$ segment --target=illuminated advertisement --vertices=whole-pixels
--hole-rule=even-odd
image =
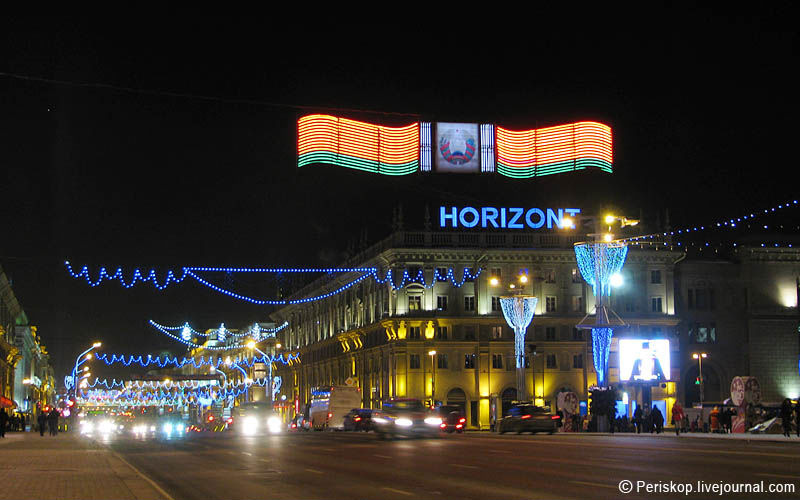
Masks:
[[[643,382],[668,380],[670,376],[670,351],[669,340],[665,339],[619,339],[620,381]]]
[[[589,169],[611,173],[613,156],[611,127],[601,123],[586,121],[536,129],[514,131],[490,124],[437,122],[416,122],[397,127],[391,127],[323,114],[311,114],[298,119],[298,168],[321,163],[391,176],[408,175],[418,172],[461,173],[485,174],[494,173],[513,178],[529,178]]]
[[[565,216],[574,217],[582,211],[578,208],[560,208],[556,209],[550,208],[542,209],[538,208],[504,207],[455,207],[439,206],[439,227],[444,228],[476,228],[519,229],[563,228],[563,220]]]
[[[436,144],[435,167],[437,172],[460,173],[479,173],[481,169],[479,149],[479,143],[478,124],[460,123],[436,123]]]

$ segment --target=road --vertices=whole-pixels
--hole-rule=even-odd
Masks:
[[[664,489],[671,483],[690,483],[696,490],[700,480],[707,488],[719,483],[792,483],[796,492],[782,495],[762,493],[725,494],[723,498],[800,498],[800,442],[784,443],[625,435],[505,435],[487,434],[447,435],[437,439],[403,439],[381,442],[373,433],[310,433],[241,438],[230,434],[193,435],[173,440],[120,438],[110,441],[110,447],[177,500],[265,498],[310,499],[399,499],[422,498],[426,499],[635,498],[677,498],[685,495]],[[662,492],[636,491],[637,481],[661,484]],[[625,480],[633,481],[634,491],[626,496],[619,492],[619,482]],[[721,498],[707,489],[705,493],[694,492],[684,498]]]

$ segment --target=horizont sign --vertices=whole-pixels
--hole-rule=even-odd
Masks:
[[[527,209],[518,207],[452,207],[440,206],[439,224],[440,228],[475,228],[520,229],[563,228],[562,222],[565,215],[572,218],[582,211],[578,208],[548,208],[544,209],[534,208]]]

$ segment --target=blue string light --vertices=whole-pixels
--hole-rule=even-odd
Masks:
[[[109,366],[113,364],[120,363],[127,367],[134,363],[144,368],[154,365],[160,368],[171,367],[180,368],[187,365],[191,365],[196,369],[206,366],[213,366],[215,369],[227,364],[225,358],[209,356],[206,358],[202,356],[195,358],[184,357],[180,360],[176,357],[165,356],[164,358],[151,356],[133,355],[128,356],[115,354],[109,354],[100,352],[95,354],[95,359],[103,362]],[[300,357],[299,353],[293,354],[287,353],[283,355],[272,355],[268,357],[263,356],[246,357],[231,363],[233,365],[252,367],[254,363],[280,362],[285,365],[289,364]]]
[[[603,387],[607,386],[608,364],[612,335],[613,337],[613,328],[593,328],[591,331],[592,335],[593,359],[594,365],[597,375],[598,386]]]
[[[432,288],[437,281],[448,281],[454,286],[460,288],[466,282],[476,279],[482,273],[479,267],[475,273],[466,267],[459,282],[455,277],[453,269],[449,268],[445,276],[440,275],[438,268],[434,270],[433,279],[428,283],[421,268],[413,278],[409,275],[408,270],[404,270],[400,284],[394,282],[392,269],[388,270],[384,277],[380,278],[377,268],[240,268],[192,267],[183,267],[180,278],[176,278],[173,272],[169,270],[162,284],[158,281],[155,270],[151,270],[145,278],[139,269],[134,269],[131,281],[125,281],[121,267],[111,276],[106,272],[105,267],[101,268],[97,279],[93,281],[86,265],[79,272],[75,272],[69,261],[64,262],[68,272],[74,279],[83,278],[93,288],[105,281],[118,281],[126,288],[130,288],[138,282],[152,282],[157,289],[163,290],[171,283],[180,283],[188,276],[203,285],[219,293],[257,305],[286,305],[307,303],[325,299],[338,294],[371,277],[379,284],[389,283],[392,289],[398,289],[413,283],[419,284],[426,288]],[[357,277],[330,292],[310,297],[296,299],[272,300],[253,298],[218,286],[198,274],[211,272],[238,273],[242,272],[251,273],[361,273]]]

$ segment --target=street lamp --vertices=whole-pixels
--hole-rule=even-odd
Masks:
[[[437,352],[436,350],[431,350],[427,353],[431,357],[432,379],[431,397],[432,403],[432,407],[435,407],[436,404],[435,399],[435,365],[434,363]]]
[[[700,387],[699,389],[701,414],[702,412],[704,396],[704,384],[702,370],[702,360],[708,357],[707,353],[702,352],[700,353],[693,353],[691,358],[698,360],[699,378],[699,382]]]
[[[90,353],[93,350],[100,347],[103,344],[100,342],[94,342],[92,346],[80,354],[76,359],[74,368],[72,373],[74,394],[76,398],[77,396],[78,383],[77,376],[78,370],[81,365],[92,357]],[[80,358],[84,358],[83,360]]]

